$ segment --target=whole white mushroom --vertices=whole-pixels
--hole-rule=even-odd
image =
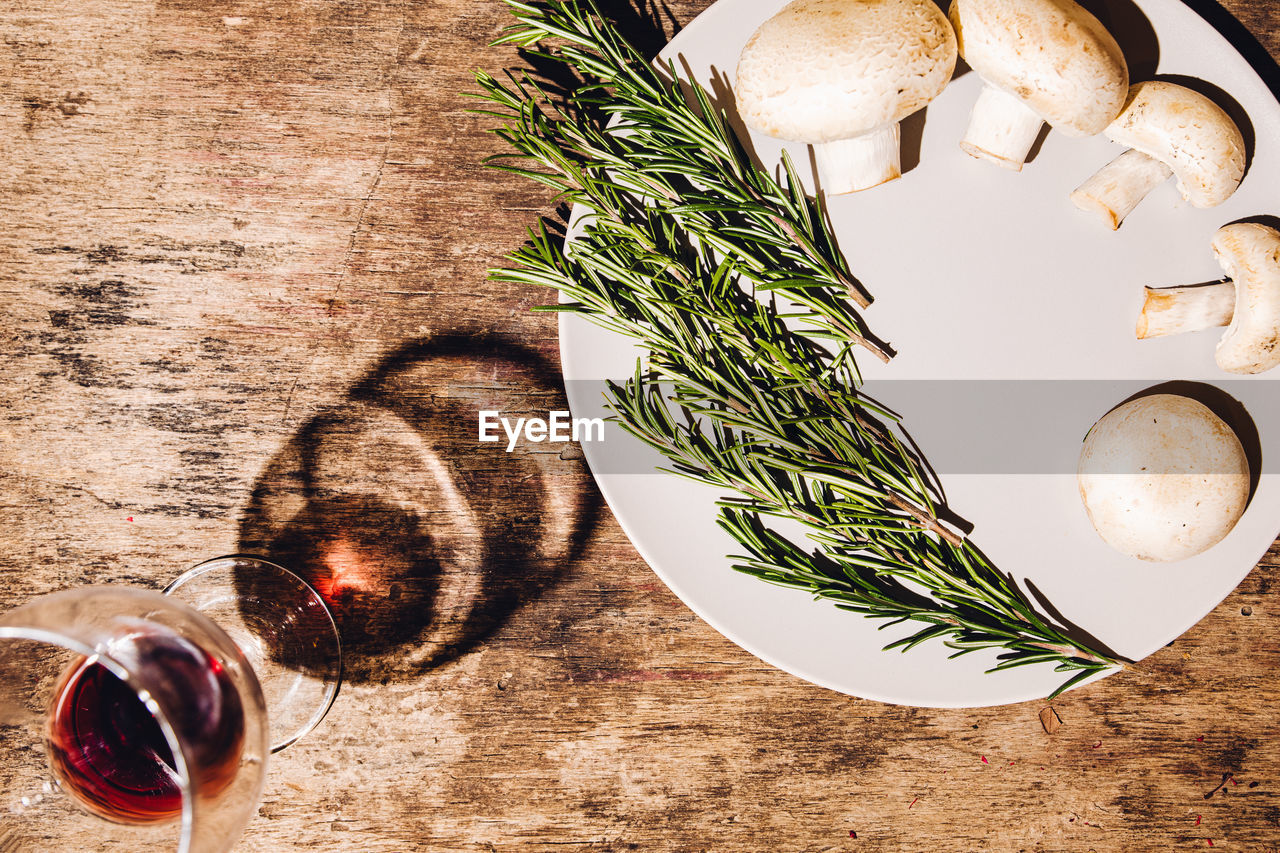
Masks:
[[[1148,561],[1173,561],[1189,558],[1212,547],[1229,533],[1245,511],[1250,489],[1250,470],[1243,447],[1232,429],[1206,406],[1185,396],[1156,394],[1125,402],[1101,418],[1086,437],[1077,468],[1079,493],[1093,526],[1107,544],[1126,555]]]
[[[1183,86],[1164,81],[1143,81],[1132,86],[1120,115],[1103,131],[1107,137],[1128,149],[1073,191],[1070,198],[1077,207],[1096,214],[1110,229],[1117,229],[1122,221],[1153,189],[1173,175],[1184,199],[1197,208],[1217,207],[1236,191],[1246,168],[1245,141],[1237,125],[1224,110],[1205,95]]]
[[[944,89],[953,72],[957,57],[956,39],[948,20],[931,0],[794,0],[758,28],[742,50],[736,73],[735,96],[739,113],[747,125],[771,136],[812,145],[825,192],[836,195],[866,189],[901,176],[899,121],[925,106]]]
[[[1146,288],[1146,299],[1135,330],[1139,339],[1183,333],[1218,326],[1228,326],[1215,350],[1215,361],[1224,371],[1242,374],[1260,373],[1280,366],[1280,231],[1260,223],[1239,222],[1223,226],[1213,235],[1212,250],[1229,279],[1220,283],[1162,288]]]
[[[1072,0],[953,0],[948,14],[956,32],[960,54],[985,84],[973,109],[961,148],[971,155],[1015,171],[1020,171],[1044,123],[1067,135],[1081,138],[1099,133],[1120,113],[1128,90],[1128,68],[1118,44],[1096,17]]]

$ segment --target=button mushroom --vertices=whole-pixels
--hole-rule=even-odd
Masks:
[[[1122,109],[1128,86],[1128,69],[1118,44],[1097,19],[1072,0],[953,0],[948,14],[956,32],[961,55],[985,83],[973,109],[966,134],[960,144],[967,153],[1019,172],[1044,122],[1072,137],[1090,136],[1102,131]]]
[[[1215,360],[1225,372],[1249,374],[1260,373],[1280,365],[1280,232],[1263,224],[1246,222],[1227,225],[1217,231],[1211,243],[1214,253],[1229,280],[1212,284],[1165,288],[1146,288],[1146,299],[1135,330],[1139,339],[1181,333],[1230,324],[1216,347]]]
[[[1131,557],[1149,561],[1183,560],[1207,550],[1226,536],[1242,516],[1249,497],[1250,471],[1241,442],[1232,430],[1206,406],[1187,397],[1157,393],[1124,403],[1101,418],[1087,434],[1079,462],[1077,476],[1080,495],[1093,526],[1106,544]]]
[[[957,52],[954,35],[944,15],[931,0],[795,0],[759,27],[742,51],[736,73],[735,93],[739,111],[746,124],[771,136],[812,144],[825,191],[834,194],[864,190],[900,176],[899,121],[925,106],[943,89],[953,73]]]
[[[1106,137],[1129,148],[1070,194],[1071,199],[1080,209],[1097,213],[1110,228],[1117,229],[1123,220],[1149,192],[1172,175],[1177,175],[1177,187],[1186,201],[1199,208],[1218,206],[1235,192],[1243,177],[1245,166],[1245,144],[1241,132],[1229,115],[1209,98],[1184,86],[1162,81],[1146,81],[1131,86],[1126,104],[1116,119],[1104,130]]]

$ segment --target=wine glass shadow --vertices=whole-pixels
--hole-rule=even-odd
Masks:
[[[498,337],[446,336],[408,344],[383,358],[349,393],[341,405],[312,417],[270,461],[258,480],[238,530],[241,552],[262,554],[296,572],[317,590],[332,610],[344,643],[344,678],[357,684],[413,677],[470,651],[500,628],[520,605],[539,596],[577,560],[599,514],[600,499],[576,445],[520,442],[510,451],[499,427],[497,442],[479,442],[480,411],[495,411],[512,420],[566,409],[558,374],[537,352]],[[248,571],[236,581],[245,592],[253,589],[255,578]]]

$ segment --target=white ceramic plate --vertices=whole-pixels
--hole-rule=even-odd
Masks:
[[[831,213],[843,251],[876,301],[866,315],[873,329],[900,353],[888,367],[863,357],[870,392],[894,403],[942,478],[952,508],[975,526],[971,535],[1004,572],[1039,589],[1065,617],[1125,656],[1138,660],[1177,638],[1219,603],[1257,563],[1280,529],[1280,409],[1275,379],[1228,380],[1212,363],[1218,330],[1138,343],[1132,334],[1145,283],[1160,286],[1215,280],[1222,275],[1208,247],[1215,228],[1242,217],[1280,213],[1280,107],[1255,71],[1215,29],[1177,0],[1108,0],[1087,5],[1111,26],[1139,75],[1180,75],[1205,81],[1233,98],[1248,116],[1254,147],[1250,170],[1238,193],[1219,209],[1197,210],[1183,203],[1171,182],[1154,191],[1117,232],[1107,231],[1068,202],[1068,191],[1121,150],[1101,136],[1079,141],[1051,132],[1021,174],[1008,172],[966,156],[957,146],[981,81],[971,72],[957,78],[903,136],[919,135],[918,159],[907,149],[903,179],[830,202]],[[880,649],[913,627],[878,631],[878,623],[732,571],[727,556],[738,549],[715,525],[714,492],[666,475],[608,471],[625,438],[614,430],[605,445],[584,445],[604,497],[647,563],[690,608],[732,641],[766,661],[811,682],[864,698],[920,706],[961,707],[1009,703],[1047,696],[1064,678],[1045,666],[985,675],[995,653],[947,660],[948,649],[933,641],[904,654]],[[1095,419],[1133,393],[1174,378],[1209,383],[1226,389],[1251,415],[1260,437],[1264,472],[1245,517],[1224,541],[1196,558],[1172,564],[1145,564],[1119,555],[1097,538],[1079,502],[1072,473],[1082,438]],[[738,52],[755,28],[784,5],[784,0],[721,0],[684,29],[664,51],[709,89],[716,75],[731,82]],[[562,314],[561,349],[566,380],[627,377],[638,353],[629,342]],[[963,455],[972,438],[1033,453],[1033,461],[975,464]],[[599,385],[568,381],[569,401],[577,417],[600,413]],[[1044,394],[1071,404],[1045,407],[1001,404],[1009,388]],[[948,394],[966,400],[986,394],[997,402],[970,418],[940,404]],[[752,143],[762,162],[773,168],[781,152],[779,141],[753,134]],[[804,146],[787,146],[797,164],[810,163]],[[897,380],[935,380],[929,386]]]

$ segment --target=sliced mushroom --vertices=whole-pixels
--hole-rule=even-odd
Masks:
[[[1146,288],[1146,299],[1135,330],[1139,339],[1175,334],[1230,324],[1216,348],[1215,361],[1225,372],[1249,374],[1260,373],[1280,365],[1280,231],[1258,223],[1234,223],[1217,230],[1212,243],[1213,252],[1228,277],[1228,281],[1212,284],[1166,288]]]
[[[986,84],[975,105],[961,147],[971,155],[1016,171],[1020,170],[1045,121],[1068,136],[1089,136],[1100,132],[1120,113],[1128,87],[1128,67],[1115,40],[1095,17],[1072,0],[953,0],[948,14],[956,32],[960,54]]]
[[[1250,469],[1242,444],[1230,427],[1202,403],[1179,395],[1156,394],[1125,402],[1101,418],[1087,434],[1076,473],[1080,495],[1093,527],[1107,544],[1126,555],[1148,561],[1179,561],[1203,552],[1225,537],[1243,514],[1249,497]]]
[[[1218,206],[1235,192],[1243,177],[1245,166],[1245,144],[1241,132],[1229,115],[1209,98],[1189,88],[1164,81],[1144,81],[1131,87],[1123,110],[1104,132],[1107,137],[1129,149],[1073,191],[1070,199],[1083,210],[1097,213],[1110,228],[1117,229],[1124,218],[1157,186],[1175,174],[1182,197],[1198,208]]]
[[[945,86],[953,73],[957,52],[954,35],[944,15],[931,0],[795,0],[759,27],[742,51],[736,73],[735,95],[739,112],[749,126],[772,136],[813,145],[824,189],[833,194],[866,189],[901,176],[899,121],[928,104]]]

